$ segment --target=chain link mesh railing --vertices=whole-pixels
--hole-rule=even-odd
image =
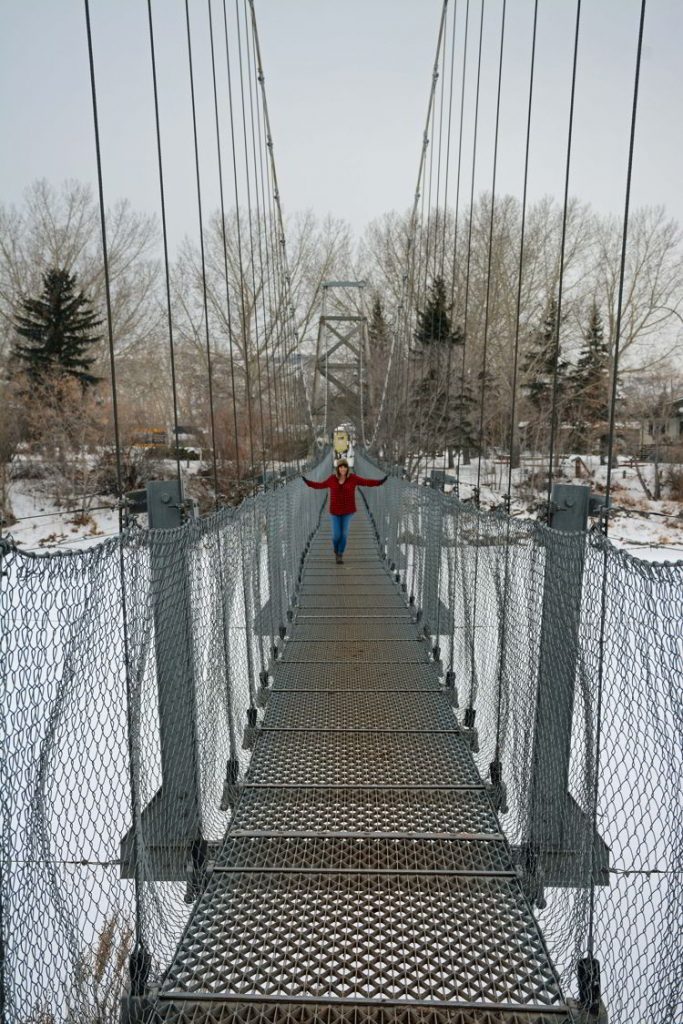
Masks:
[[[496,803],[550,951],[568,993],[577,992],[577,965],[584,991],[598,960],[602,993],[611,1024],[672,1024],[683,1019],[683,809],[681,777],[683,721],[683,563],[645,563],[615,548],[598,532],[564,534],[539,523],[481,511],[435,489],[414,485],[394,475],[384,487],[365,493],[382,551],[404,586],[445,673],[444,680],[483,777],[490,778]],[[357,472],[370,475],[377,467],[357,453]]]
[[[111,1022],[119,1020],[120,999],[133,954],[133,988],[154,981],[169,964],[201,882],[203,863],[226,831],[238,779],[246,765],[262,694],[280,650],[306,546],[319,521],[325,498],[312,497],[300,479],[248,498],[238,509],[221,511],[172,530],[129,529],[120,537],[79,553],[24,554],[5,539],[1,553],[1,659],[3,675],[1,917],[0,980],[3,1022]],[[306,472],[315,480],[330,472],[328,458]]]
[[[115,1021],[133,955],[133,987],[151,983],[168,967],[203,879],[203,864],[226,830],[262,699],[290,612],[306,544],[319,519],[323,502],[294,480],[229,509],[170,531],[133,530],[96,548],[68,554],[28,555],[5,543],[1,565],[3,700],[1,986],[4,1016],[12,1022]],[[446,494],[395,478],[365,494],[383,552],[414,608],[482,776],[490,778],[495,803],[566,992],[577,992],[577,965],[597,958],[610,1022],[673,1024],[681,1019],[682,819],[681,789],[683,564],[645,564],[617,550],[598,533],[564,534],[534,522],[479,511]],[[357,468],[362,475],[376,475],[375,468],[358,453]],[[308,474],[321,479],[329,469],[325,463]]]

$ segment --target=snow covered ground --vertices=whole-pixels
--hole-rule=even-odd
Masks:
[[[648,561],[683,561],[683,501],[669,500],[652,501],[646,497],[634,466],[625,462],[613,470],[611,499],[614,512],[610,517],[609,538],[616,546],[626,550],[635,557]],[[499,506],[508,486],[508,466],[505,460],[482,460],[481,472],[475,458],[469,466],[459,466],[460,495],[465,500],[471,497],[479,476],[482,508],[494,508]],[[574,455],[561,459],[558,481],[588,484],[599,494],[605,490],[607,467],[601,466],[599,456]],[[521,468],[512,472],[512,515],[534,517],[531,508],[535,501],[544,500],[545,494],[532,495],[527,480],[534,471],[543,476],[548,462],[523,458]],[[654,468],[651,463],[640,463],[638,468],[647,485],[652,489]],[[428,476],[431,468],[444,468],[444,459],[430,460],[420,472],[420,478]],[[453,474],[454,470],[445,469],[447,474]]]
[[[10,488],[12,509],[17,520],[8,530],[19,548],[32,551],[81,549],[94,545],[118,532],[118,513],[112,497],[94,498],[88,520],[83,521],[79,509],[65,511],[43,495],[39,481],[23,479],[13,483]],[[636,557],[648,561],[683,561],[683,502],[671,500],[651,501],[646,498],[636,470],[632,465],[625,464],[614,470],[612,482],[612,501],[615,511],[610,519],[609,540]],[[504,460],[482,459],[481,471],[475,459],[469,466],[460,466],[460,492],[463,500],[471,496],[479,474],[482,507],[498,507],[507,488],[507,464]],[[561,461],[562,480],[589,483],[599,491],[605,487],[606,470],[597,456],[569,456]],[[517,516],[532,516],[533,495],[526,480],[535,469],[541,475],[545,469],[540,460],[522,459],[522,468],[513,471],[513,490],[512,513]],[[432,468],[444,468],[445,459],[431,457],[420,466],[420,479],[427,477]],[[652,485],[653,465],[643,463],[638,467],[647,484]],[[188,463],[188,473],[196,472],[201,463]],[[175,462],[169,467],[169,476],[175,473]],[[146,525],[146,516],[139,516],[140,525]],[[575,476],[578,457],[581,476]]]

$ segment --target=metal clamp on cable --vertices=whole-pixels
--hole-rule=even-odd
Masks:
[[[446,672],[446,673],[443,691],[450,705],[454,708],[458,708],[459,706],[457,689],[455,683],[455,672],[451,669]]]
[[[220,805],[221,811],[234,810],[240,791],[239,780],[239,760],[236,758],[230,758],[227,762],[226,769],[226,773]]]
[[[247,723],[244,729],[243,735],[242,746],[242,750],[252,750],[255,744],[258,733],[258,710],[254,707],[250,707],[247,711]]]

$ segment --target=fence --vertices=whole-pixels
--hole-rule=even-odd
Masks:
[[[158,978],[169,963],[202,880],[204,862],[225,831],[270,668],[280,649],[306,543],[318,521],[323,501],[296,479],[229,509],[170,531],[131,530],[88,551],[28,556],[7,543],[3,551],[0,600],[4,686],[1,867],[2,1011],[11,1022],[115,1021],[132,951],[137,986]],[[673,1024],[681,1019],[683,883],[681,776],[683,629],[683,564],[645,564],[615,549],[599,533],[563,534],[536,523],[480,511],[446,494],[392,477],[384,487],[365,492],[382,550],[444,671],[444,684],[491,791],[551,952],[569,994],[576,992],[576,964],[592,952],[599,961],[611,1024]],[[356,469],[376,475],[360,453]],[[320,478],[330,467],[325,463],[309,473]]]
[[[611,1024],[672,1024],[683,1019],[683,967],[681,932],[683,917],[683,792],[681,772],[683,724],[683,563],[644,563],[617,549],[599,532],[563,534],[537,522],[484,512],[436,489],[414,485],[395,476],[382,488],[365,493],[385,558],[398,577],[443,669],[446,687],[469,739],[481,774],[488,779],[551,954],[569,994],[575,993],[577,963],[591,951],[600,963],[603,993]],[[357,455],[358,473],[373,473],[371,463]]]
[[[92,549],[69,553],[27,555],[6,541],[0,555],[3,687],[2,838],[0,889],[1,1019],[16,1022],[118,1022],[122,985],[128,981],[129,956],[134,952],[135,984],[155,980],[169,963],[202,878],[203,862],[226,830],[238,777],[247,757],[263,685],[280,649],[305,544],[317,525],[323,501],[294,479],[244,501],[238,509],[221,511],[173,530],[133,529]],[[330,471],[328,459],[307,471],[314,479]]]

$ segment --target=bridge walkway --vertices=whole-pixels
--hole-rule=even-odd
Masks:
[[[403,597],[379,556],[370,521],[364,513],[356,516],[344,565],[335,565],[326,522],[316,534],[307,557],[296,617],[281,661],[277,664],[270,699],[231,826],[160,990],[158,1008],[164,1021],[393,1021],[462,1024],[568,1024],[570,1017],[537,925],[521,889],[508,846],[470,752]]]

